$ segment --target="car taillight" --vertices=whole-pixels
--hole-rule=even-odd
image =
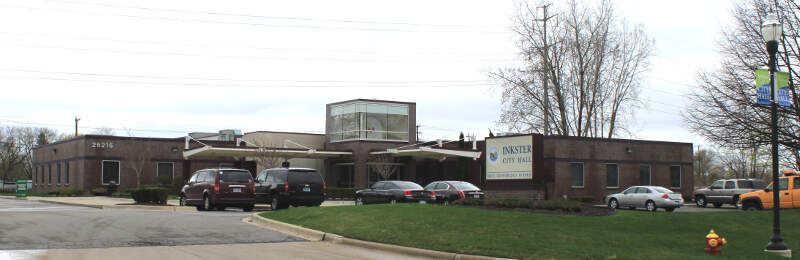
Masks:
[[[430,192],[431,198],[435,198],[434,199],[436,198],[435,194],[436,193],[432,191]]]
[[[404,196],[412,196],[411,191],[409,190],[405,190],[404,192]]]
[[[252,191],[255,195],[255,185],[253,184],[251,184]]]
[[[661,197],[661,198],[666,199],[668,199],[668,195],[667,194],[663,194]]]
[[[326,194],[326,184],[327,183],[323,182],[323,194]]]
[[[218,193],[219,191],[220,193],[220,187],[219,183],[215,183],[214,186],[214,192]]]
[[[289,184],[290,183],[286,182],[284,184],[284,190],[285,192],[289,192]]]
[[[465,198],[465,196],[462,190],[459,190],[458,193],[460,197],[461,198]]]

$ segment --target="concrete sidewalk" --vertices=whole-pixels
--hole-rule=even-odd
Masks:
[[[68,205],[91,207],[101,209],[125,209],[148,210],[183,211],[196,211],[195,206],[179,206],[179,200],[168,200],[167,206],[133,205],[135,202],[133,199],[101,196],[87,197],[43,197],[30,196],[21,199]],[[321,206],[333,206],[354,205],[354,201],[346,201],[334,200],[332,201],[325,201]],[[256,204],[256,209],[265,210],[269,209],[269,205]],[[13,196],[0,196],[0,198],[11,199],[18,199]]]

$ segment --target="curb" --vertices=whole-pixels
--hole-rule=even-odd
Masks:
[[[436,259],[446,259],[481,260],[500,260],[508,258],[502,258],[474,255],[469,255],[416,248],[373,242],[349,238],[334,234],[306,228],[282,222],[261,217],[258,213],[254,213],[250,219],[253,224],[277,231],[282,233],[300,237],[310,241],[325,241],[337,244],[342,244],[403,254]]]
[[[190,207],[170,206],[159,206],[137,205],[99,205],[80,203],[59,201],[55,200],[42,199],[38,199],[37,201],[57,204],[88,207],[100,209],[118,209],[141,210],[146,210],[169,211],[195,211],[195,209]]]

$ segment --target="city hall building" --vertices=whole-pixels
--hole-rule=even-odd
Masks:
[[[146,138],[88,135],[34,148],[34,191],[45,191],[60,187],[70,187],[88,190],[104,186],[114,180],[122,190],[136,186],[136,168],[141,169],[141,184],[153,183],[160,175],[185,180],[196,170],[214,167],[233,167],[247,169],[254,173],[287,162],[293,167],[305,167],[317,169],[322,173],[328,186],[364,188],[379,180],[408,180],[422,185],[439,180],[462,180],[470,182],[486,190],[488,197],[509,197],[532,200],[569,196],[591,196],[600,201],[604,195],[635,185],[656,185],[666,187],[690,196],[693,189],[692,144],[654,141],[553,136],[531,134],[490,137],[485,140],[464,140],[420,142],[417,136],[416,104],[411,102],[358,99],[325,105],[325,134],[259,131],[242,134],[235,130],[224,130],[217,133],[191,133],[181,138]]]

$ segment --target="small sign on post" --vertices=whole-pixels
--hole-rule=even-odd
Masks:
[[[770,105],[770,77],[769,70],[765,69],[756,69],[757,104],[762,105]],[[789,73],[785,72],[776,71],[774,76],[776,92],[776,100],[778,105],[787,107],[791,105],[788,85],[790,76]]]
[[[28,185],[28,184],[27,180],[17,180],[16,183],[16,197],[27,197]]]

